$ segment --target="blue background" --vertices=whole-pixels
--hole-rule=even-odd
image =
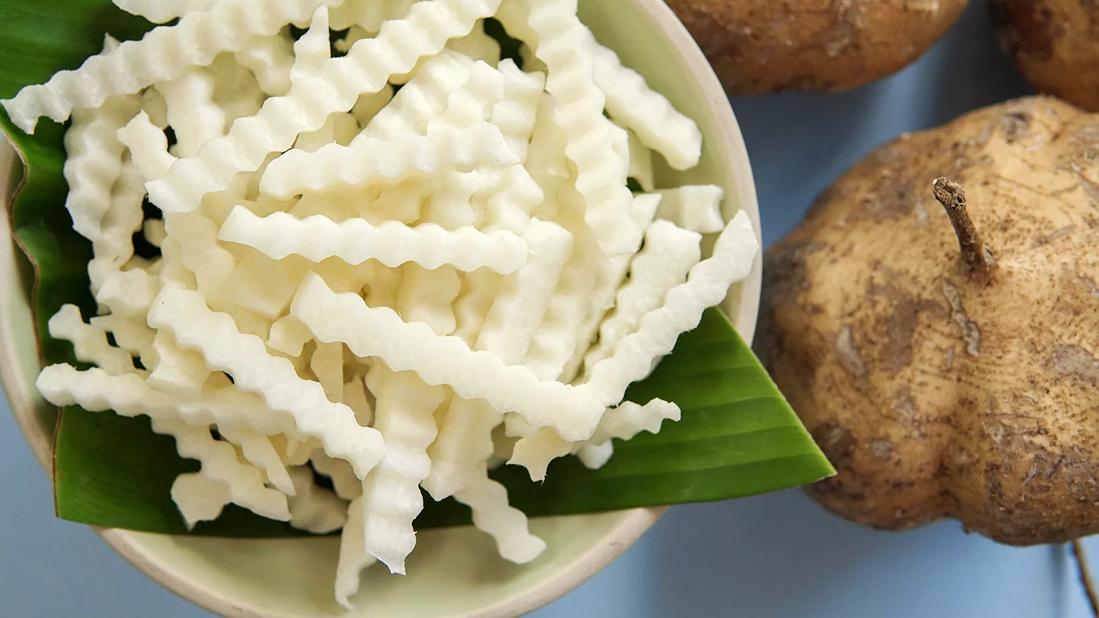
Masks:
[[[1061,547],[1007,548],[965,533],[952,521],[905,533],[885,533],[860,528],[832,516],[795,490],[743,500],[672,508],[647,535],[610,567],[564,598],[533,614],[539,618],[583,616],[703,616],[832,617],[890,616],[1083,618],[1088,615],[1067,550]],[[917,63],[890,78],[846,94],[785,94],[733,100],[753,161],[763,217],[765,241],[772,242],[796,224],[816,194],[873,147],[903,132],[934,126],[974,108],[1026,93],[1029,89],[1001,57],[989,27],[985,3],[976,1],[952,31]],[[208,615],[154,584],[109,550],[85,527],[53,519],[49,484],[24,442],[4,403],[0,406],[0,616],[191,617]],[[1090,541],[1091,551],[1099,562],[1099,541]]]

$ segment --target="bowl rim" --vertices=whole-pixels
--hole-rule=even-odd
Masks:
[[[762,245],[759,210],[751,166],[740,128],[722,85],[698,45],[670,7],[662,0],[632,0],[682,57],[702,91],[707,112],[718,120],[717,134],[709,137],[723,144],[732,160],[732,173],[739,176],[735,184],[736,202],[752,221],[758,241]],[[487,618],[519,615],[535,610],[566,594],[593,576],[628,549],[662,516],[667,506],[628,509],[620,512],[622,520],[597,544],[535,588],[502,599],[478,611],[478,615]],[[152,580],[182,598],[206,610],[225,616],[259,618],[261,614],[194,583],[165,560],[139,543],[140,532],[88,526],[111,548]],[[48,476],[52,478],[53,435],[40,431],[34,420],[33,386],[25,384],[17,369],[18,365],[8,312],[13,295],[24,292],[19,285],[0,286],[0,382],[16,422],[35,457]],[[745,340],[751,344],[757,319],[762,278],[761,260],[756,258],[749,276],[738,288],[738,311],[729,317]],[[16,272],[17,250],[12,238],[10,203],[0,218],[0,272]],[[0,170],[10,169],[18,153],[0,137]]]

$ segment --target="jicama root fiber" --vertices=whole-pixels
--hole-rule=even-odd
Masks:
[[[677,170],[695,166],[703,153],[699,128],[601,44],[576,16],[576,0],[343,0],[115,1],[119,7],[162,24],[139,41],[108,45],[85,64],[1,102],[18,126],[32,131],[40,117],[71,121],[64,172],[72,190],[67,203],[76,230],[92,242],[95,258],[88,265],[97,316],[67,305],[49,321],[51,336],[70,341],[85,370],[62,363],[44,368],[37,382],[43,397],[56,404],[151,417],[154,431],[174,437],[180,454],[199,461],[200,470],[179,476],[170,491],[188,527],[217,517],[229,503],[319,535],[342,529],[335,597],[349,606],[362,569],[377,561],[399,574],[415,545],[414,520],[423,508],[421,486],[435,501],[451,497],[471,508],[474,524],[494,539],[503,559],[533,561],[546,547],[489,472],[503,460],[543,479],[552,459],[573,454],[594,469],[613,456],[613,443],[680,419],[674,401],[623,402],[626,386],[647,376],[659,359],[749,272],[759,246],[746,213],[722,216],[723,190],[718,186],[657,187],[653,168],[657,155]],[[496,16],[523,47],[515,58],[505,58],[483,21]],[[712,234],[713,252],[703,260],[703,234]],[[134,233],[145,237],[145,254],[135,256]]]

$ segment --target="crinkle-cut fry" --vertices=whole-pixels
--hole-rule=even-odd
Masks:
[[[629,279],[618,289],[613,312],[599,325],[599,340],[587,353],[584,360],[585,366],[590,367],[612,354],[618,341],[628,334],[635,331],[644,316],[661,305],[667,292],[684,281],[689,271],[701,258],[701,237],[698,233],[682,229],[667,221],[657,221],[648,228],[644,247],[632,260]]]
[[[613,442],[609,441],[600,444],[593,444],[589,442],[582,443],[574,449],[576,456],[586,468],[593,470],[597,470],[603,467],[610,459],[613,456],[614,450]]]
[[[234,425],[218,425],[217,429],[223,439],[237,446],[246,461],[264,472],[267,481],[276,489],[289,496],[295,495],[296,488],[290,477],[287,469],[272,445],[269,437],[260,434],[248,428]],[[293,515],[294,507],[291,502],[290,508]]]
[[[130,150],[132,159],[140,174],[147,180],[160,178],[167,174],[176,158],[168,152],[167,137],[163,131],[153,123],[145,111],[139,111],[126,125],[118,129],[116,133],[117,139]]]
[[[609,309],[615,304],[616,292],[622,285],[634,255],[624,255],[606,259],[596,278],[596,282],[591,294],[587,315],[577,333],[577,340],[570,357],[561,374],[562,380],[570,382],[578,374],[587,352],[590,348]],[[653,195],[635,195],[630,215],[640,228],[647,230],[654,220],[659,200]],[[622,134],[622,140],[627,138]],[[621,147],[626,147],[624,142]]]
[[[492,107],[503,99],[505,84],[503,75],[483,61],[477,60],[468,69],[469,78],[462,87],[450,93],[447,99],[447,105],[443,113],[429,121],[427,126],[428,134],[436,128],[464,129],[484,121],[488,121]]]
[[[243,258],[237,261],[224,289],[224,298],[229,302],[253,312],[266,319],[275,320],[284,313],[296,290],[296,283],[307,269],[307,265],[296,260],[288,260],[274,261],[265,256],[255,252],[248,252]]]
[[[353,376],[349,381],[344,384],[344,396],[343,403],[351,407],[354,412],[359,423],[364,426],[371,426],[374,421],[373,407],[367,395],[364,380],[362,376]]]
[[[423,209],[423,218],[450,230],[471,226],[479,229],[483,227],[484,209],[474,206],[475,194],[490,187],[495,180],[495,175],[489,171],[475,170],[471,172],[446,172],[438,182],[438,190],[428,197]]]
[[[377,33],[385,21],[399,18],[407,13],[410,8],[417,0],[345,0],[331,9],[331,27],[335,30],[341,30],[354,26],[372,35]]]
[[[291,255],[299,255],[315,263],[336,257],[349,264],[357,265],[374,259],[391,268],[412,262],[430,270],[447,264],[465,272],[484,267],[503,274],[516,271],[526,262],[528,250],[523,239],[509,232],[499,231],[485,233],[469,226],[450,231],[430,222],[411,227],[392,221],[375,226],[363,219],[354,218],[338,223],[329,218],[318,215],[299,219],[285,213],[276,213],[260,218],[241,206],[237,206],[223,224],[217,236],[220,240],[249,246],[272,259],[281,260]]]
[[[456,130],[444,128],[431,131],[425,136],[412,136],[396,142],[363,140],[346,147],[331,143],[314,152],[290,151],[276,159],[269,165],[260,183],[261,191],[277,197],[288,197],[304,191],[322,191],[340,187],[361,187],[376,183],[395,184],[407,178],[428,175],[447,170],[468,171],[483,166],[500,167],[516,164],[517,160],[496,127],[484,122],[465,129]]]
[[[315,131],[301,134],[295,142],[295,148],[307,151],[314,151],[328,143],[334,143],[347,146],[360,132],[358,122],[350,112],[337,112],[332,114],[321,128]]]
[[[90,324],[112,334],[118,347],[124,350],[132,356],[140,357],[143,366],[150,367],[156,359],[152,346],[154,331],[147,326],[144,314],[129,316],[113,313],[90,318]]]
[[[321,535],[331,533],[343,527],[347,519],[347,503],[332,492],[314,484],[311,471],[304,467],[298,467],[289,471],[295,491],[288,500],[290,516],[289,523],[294,528]]]
[[[501,0],[436,0],[414,4],[404,19],[385,22],[377,37],[358,41],[346,56],[329,60],[320,76],[295,80],[287,96],[270,98],[254,117],[237,119],[226,136],[209,140],[197,157],[177,161],[166,178],[148,183],[151,200],[166,212],[184,212],[197,209],[204,195],[224,189],[238,172],[253,171],[261,166],[269,153],[282,151],[291,146],[298,133],[319,128],[331,113],[350,110],[360,94],[381,91],[391,75],[412,69],[422,57],[438,54],[448,39],[466,34],[478,19],[491,15]]]
[[[214,77],[210,71],[202,67],[189,67],[173,79],[156,85],[166,101],[168,121],[177,138],[176,151],[179,156],[185,157],[194,156],[206,141],[216,136],[221,136],[224,132],[226,120],[224,110],[213,101],[214,87]]]
[[[461,289],[461,282],[457,273],[453,268],[445,267],[429,270],[414,264],[404,266],[401,285],[397,292],[396,304],[404,321],[428,324],[438,334],[444,335],[452,333],[456,325],[452,306]]]
[[[514,445],[512,455],[508,463],[521,466],[527,469],[532,481],[540,482],[545,480],[548,466],[554,459],[570,454],[573,448],[573,442],[564,439],[555,431],[547,427],[537,428],[534,433],[520,438]]]
[[[463,86],[469,80],[469,68],[474,64],[471,60],[457,53],[444,50],[439,54],[428,59],[404,86],[394,94],[390,103],[376,113],[360,134],[352,143],[369,139],[389,141],[397,141],[408,135],[421,135],[426,133],[429,122],[445,111],[450,94]]]
[[[323,452],[320,443],[316,439],[310,438],[302,440],[291,436],[275,436],[273,442],[284,464],[288,466],[299,466],[306,465],[317,451]]]
[[[701,131],[693,120],[676,110],[666,97],[651,88],[639,73],[623,65],[614,51],[598,43],[589,29],[583,25],[584,37],[592,53],[594,82],[605,95],[606,110],[616,121],[635,132],[644,144],[662,155],[673,169],[686,170],[696,166],[701,158],[702,144]]]
[[[559,208],[557,197],[560,187],[568,181],[570,176],[567,159],[564,154],[565,136],[555,121],[556,111],[556,103],[552,96],[542,92],[535,116],[535,122],[527,151],[526,166],[535,182],[541,189],[544,195],[544,201],[533,211],[533,215],[546,220],[552,220],[557,217]]]
[[[147,88],[139,94],[140,102],[140,110],[145,112],[153,124],[162,130],[168,127],[167,114],[167,105],[162,96],[155,88]]]
[[[99,237],[103,218],[112,204],[112,188],[122,172],[123,147],[118,141],[115,134],[137,112],[138,104],[136,96],[113,97],[96,109],[77,109],[72,125],[64,136],[66,158],[63,167],[63,174],[69,187],[65,205],[73,221],[73,228],[84,237],[94,241]]]
[[[303,321],[320,341],[342,341],[358,357],[379,357],[394,371],[414,370],[428,385],[448,385],[460,398],[483,399],[498,410],[516,411],[534,425],[555,427],[564,437],[576,440],[586,439],[594,429],[603,410],[594,399],[575,397],[573,387],[550,380],[541,380],[527,367],[504,364],[495,354],[472,350],[458,337],[437,335],[425,324],[404,322],[396,312],[386,307],[369,307],[358,294],[336,294],[316,275],[308,275],[291,306],[291,313]]]
[[[272,349],[287,355],[296,357],[302,354],[304,344],[313,338],[311,333],[303,323],[292,315],[286,315],[275,321],[270,328],[267,346]]]
[[[321,385],[328,399],[332,401],[343,401],[344,397],[343,388],[344,384],[343,367],[343,345],[338,343],[318,343],[315,348],[310,358],[309,367]]]
[[[537,111],[545,84],[545,75],[541,73],[527,73],[519,69],[511,58],[499,62],[499,70],[504,78],[504,88],[503,99],[492,107],[491,122],[499,128],[512,150],[524,162],[536,120]]]
[[[332,45],[334,50],[342,54],[346,54],[356,42],[374,36],[376,32],[370,32],[358,25],[352,24],[348,28],[344,36],[333,41]],[[335,18],[335,11],[333,11],[333,18]],[[345,6],[346,2],[340,6]]]
[[[235,57],[228,55],[220,55],[208,68],[214,78],[214,92],[213,99],[225,113],[226,127],[239,118],[252,116],[257,112],[268,95],[262,90],[254,73],[238,63]]]
[[[483,194],[475,195],[475,203],[484,199],[485,230],[505,230],[520,234],[525,231],[530,221],[531,214],[546,197],[523,165],[513,165],[494,172],[496,180]]]
[[[227,372],[233,377],[236,388],[261,395],[271,409],[292,415],[299,434],[305,437],[317,438],[330,456],[345,459],[352,463],[357,476],[363,478],[380,460],[386,449],[378,431],[358,425],[349,407],[328,401],[320,385],[300,378],[289,360],[269,354],[261,338],[240,332],[229,315],[211,311],[200,294],[166,282],[148,317],[149,324],[154,327],[168,329],[181,345],[200,351],[210,368]]]
[[[261,10],[250,0],[220,0],[207,10],[186,14],[175,26],[155,28],[138,41],[125,41],[115,49],[90,57],[77,69],[56,72],[45,84],[23,87],[14,98],[2,102],[13,122],[26,133],[32,133],[39,117],[46,116],[57,122],[64,122],[75,108],[95,108],[112,96],[136,93],[147,86],[174,79],[191,66],[207,66],[221,52],[240,50],[253,35],[273,35],[289,22],[305,19],[324,1],[333,2],[337,0],[271,0],[263,4]]]
[[[604,255],[613,256],[635,252],[641,241],[642,231],[630,221],[628,214],[632,200],[625,184],[628,162],[614,151],[611,138],[612,123],[603,115],[605,96],[593,81],[593,64],[585,38],[587,30],[576,15],[577,0],[513,0],[502,5],[498,17],[511,32],[533,46],[535,53],[547,66],[546,90],[557,99],[556,119],[566,136],[565,154],[578,170],[574,185],[585,201],[585,219],[594,232]]]
[[[327,477],[331,480],[336,494],[341,498],[348,501],[354,500],[362,495],[362,483],[355,475],[351,467],[346,461],[330,458],[318,449],[310,456],[309,460],[313,467],[318,473]]]
[[[500,290],[501,284],[501,276],[488,269],[483,268],[468,273],[464,278],[461,291],[454,308],[456,323],[454,335],[472,345],[481,330],[489,309]],[[372,307],[378,305],[371,302]]]
[[[166,237],[166,230],[162,219],[150,219],[142,222],[141,230],[144,238],[148,243],[155,247],[160,247]]]
[[[201,355],[191,350],[181,348],[169,334],[163,331],[157,331],[153,340],[153,347],[155,360],[148,378],[149,385],[153,388],[171,394],[186,396],[195,396],[201,393],[203,386],[211,372],[206,366]]]
[[[124,154],[120,174],[111,191],[111,202],[101,221],[99,236],[93,242],[93,259],[87,264],[92,293],[97,295],[107,280],[118,274],[132,257],[134,252],[132,238],[134,232],[140,229],[144,215],[142,205],[145,195],[142,178],[129,154]]]
[[[377,92],[360,95],[350,112],[355,119],[360,129],[365,129],[376,116],[391,103],[395,95],[393,87],[388,84]]]
[[[628,156],[629,160],[628,177],[637,180],[643,191],[652,191],[655,187],[655,174],[652,157],[652,151],[642,143],[635,133],[627,130],[628,138]]]
[[[677,404],[659,399],[653,399],[643,405],[628,401],[623,401],[617,406],[607,410],[591,438],[588,442],[593,445],[608,443],[612,439],[628,440],[644,431],[655,434],[659,432],[661,425],[664,421],[678,422],[682,416]]]
[[[499,43],[492,37],[485,33],[482,20],[478,22],[472,31],[463,37],[453,39],[447,44],[447,48],[451,50],[477,60],[484,61],[494,65],[500,62],[501,47]]]
[[[578,388],[589,397],[597,397],[608,406],[620,401],[628,385],[647,376],[651,371],[655,360],[671,352],[680,334],[696,327],[705,309],[719,304],[726,296],[732,284],[748,276],[759,248],[758,240],[746,212],[739,211],[718,238],[711,256],[692,267],[686,282],[671,289],[667,294],[661,307],[647,313],[641,321],[637,331],[621,338],[611,356],[593,365],[587,380]]]
[[[491,535],[495,541],[501,557],[514,563],[523,564],[530,562],[544,551],[546,543],[529,532],[527,516],[519,510],[509,505],[505,486],[487,477],[487,472],[483,465],[478,472],[476,480],[454,495],[457,501],[470,507],[474,525],[479,529]]]
[[[580,331],[588,314],[591,295],[597,282],[598,269],[606,266],[606,259],[602,256],[590,230],[584,225],[582,212],[583,204],[573,188],[566,184],[562,188],[559,195],[562,210],[560,221],[573,235],[573,251],[563,270],[557,289],[551,298],[543,322],[536,331],[524,362],[537,375],[544,380],[555,380],[560,377],[576,347]]]
[[[723,188],[712,185],[687,185],[672,189],[662,190],[657,193],[662,197],[657,215],[659,218],[669,220],[682,228],[701,233],[718,233],[726,226],[721,213],[721,203],[724,196]]]
[[[51,337],[68,341],[72,344],[76,358],[83,362],[93,363],[112,375],[136,372],[132,358],[127,351],[112,346],[107,342],[106,331],[95,325],[85,323],[77,306],[70,304],[65,304],[49,319],[48,328]]]
[[[251,38],[234,55],[237,62],[252,73],[262,91],[269,96],[282,96],[288,92],[291,85],[290,74],[294,61],[293,46],[291,41],[281,33],[270,35],[258,35]]]
[[[189,529],[193,528],[199,522],[213,520],[220,516],[225,506],[232,502],[228,486],[223,482],[212,478],[200,472],[179,474],[173,482],[170,492],[171,497]]]
[[[423,507],[419,484],[428,474],[431,463],[426,451],[436,435],[434,412],[443,402],[447,390],[438,386],[425,386],[414,372],[395,372],[380,367],[376,390],[375,427],[386,440],[386,456],[363,482],[364,534],[367,552],[385,564],[394,573],[403,574],[405,559],[415,546],[415,534],[412,523]]]
[[[191,425],[177,413],[171,397],[148,388],[141,376],[131,373],[112,377],[96,367],[80,373],[65,363],[44,368],[37,379],[36,386],[45,399],[58,406],[78,405],[91,412],[113,410],[120,415],[131,417],[142,415],[150,417],[154,432],[174,436],[180,456],[199,460],[203,473],[228,485],[233,502],[271,519],[285,520],[289,518],[285,497],[282,493],[265,487],[262,475],[258,469],[239,462],[236,451],[230,444],[213,440],[207,424]]]
[[[367,553],[363,536],[363,498],[353,499],[348,508],[346,522],[341,533],[335,582],[335,596],[338,603],[349,610],[354,609],[350,599],[358,592],[361,584],[361,572],[377,561]]]
[[[295,59],[291,67],[291,83],[305,79],[320,76],[331,58],[331,45],[329,27],[329,16],[328,7],[322,4],[313,13],[307,30],[293,45]]]
[[[565,229],[551,223],[533,220],[526,237],[531,250],[531,259],[522,269],[505,279],[499,293],[488,312],[473,349],[495,353],[507,364],[521,363],[537,327],[541,322],[571,249],[572,237]],[[454,493],[474,480],[477,466],[489,458],[493,451],[491,430],[502,421],[502,415],[484,401],[455,399],[444,418],[438,437],[431,447],[432,471],[423,486],[438,501]]]
[[[221,298],[224,285],[236,265],[236,260],[232,254],[217,242],[217,225],[200,213],[166,213],[164,218],[167,235],[180,247],[178,253],[181,264],[194,275],[197,286],[204,296],[215,298]],[[162,247],[162,256],[166,248]]]
[[[117,7],[131,14],[142,17],[155,24],[163,24],[191,13],[208,10],[219,0],[111,0]]]

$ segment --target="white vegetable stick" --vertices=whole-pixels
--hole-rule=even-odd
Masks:
[[[48,328],[51,337],[68,341],[73,345],[75,355],[78,360],[95,364],[108,373],[115,375],[136,371],[130,354],[123,350],[109,345],[105,331],[98,326],[84,323],[79,307],[71,304],[65,304],[49,319]]]
[[[588,380],[578,389],[590,397],[597,397],[609,405],[619,401],[629,384],[645,377],[651,372],[654,361],[672,350],[680,334],[697,326],[704,310],[720,303],[727,294],[732,284],[748,276],[759,248],[755,233],[747,214],[741,210],[732,220],[718,238],[712,256],[700,262],[692,268],[687,281],[669,291],[662,306],[646,314],[640,323],[638,330],[620,340],[613,355],[595,364],[591,369]]]
[[[363,482],[364,534],[367,552],[388,566],[391,572],[401,574],[405,572],[404,561],[415,545],[415,533],[411,524],[423,507],[419,484],[428,474],[431,464],[426,451],[436,435],[434,412],[444,400],[446,392],[444,388],[427,386],[412,372],[394,373],[386,368],[378,368],[375,409],[375,427],[386,440],[386,456]]]
[[[536,120],[537,112],[545,84],[545,75],[541,73],[527,73],[519,69],[510,58],[499,63],[499,70],[504,79],[503,99],[492,107],[491,122],[499,128],[512,150],[521,161],[525,161],[529,144]]]
[[[270,348],[290,356],[296,357],[301,355],[304,344],[312,338],[310,331],[302,322],[292,315],[286,315],[275,321],[270,329],[267,344]]]
[[[660,205],[657,216],[662,219],[670,220],[685,229],[701,233],[719,233],[724,227],[725,223],[721,213],[721,202],[725,193],[721,187],[710,185],[688,185],[672,189],[662,190],[658,192],[661,197]]]
[[[168,126],[166,104],[161,94],[154,88],[147,88],[139,95],[140,101],[140,109],[148,115],[150,120],[154,125],[162,130]]]
[[[556,103],[552,96],[547,93],[542,93],[535,116],[535,121],[527,153],[526,166],[534,180],[544,194],[544,201],[533,211],[533,215],[546,220],[553,220],[559,215],[558,192],[561,186],[569,180],[570,173],[567,160],[564,154],[565,135],[556,122]]]
[[[493,106],[504,98],[505,81],[504,76],[498,71],[479,59],[468,67],[469,77],[463,86],[448,95],[446,107],[442,114],[428,121],[427,131],[430,136],[432,129],[440,128],[461,129],[467,128],[488,120]]]
[[[143,365],[147,367],[152,366],[155,360],[155,353],[152,347],[154,331],[147,326],[143,313],[139,316],[127,316],[115,313],[91,318],[89,322],[94,326],[111,333],[119,347],[131,355],[140,357]]]
[[[633,256],[625,255],[606,259],[597,275],[594,287],[591,293],[586,317],[576,333],[576,343],[567,362],[561,372],[562,381],[572,381],[577,374],[585,357],[608,311],[615,303],[616,292],[622,285]],[[654,219],[659,199],[654,196],[635,195],[630,216],[642,229],[647,230]],[[626,140],[624,133],[619,133],[622,140]]]
[[[124,154],[120,173],[111,191],[110,203],[100,223],[99,236],[92,241],[93,251],[93,259],[87,264],[92,293],[97,296],[108,280],[119,274],[124,265],[134,256],[132,237],[135,231],[140,229],[144,215],[142,205],[145,195],[142,178],[129,154]]]
[[[236,61],[245,68],[251,71],[263,92],[268,95],[279,96],[286,94],[291,86],[290,73],[294,60],[292,42],[280,33],[272,35],[260,35],[250,38],[239,51],[234,54]]]
[[[276,159],[269,165],[260,183],[261,191],[277,197],[288,197],[304,191],[322,191],[340,187],[362,187],[374,183],[395,184],[407,178],[427,175],[446,170],[469,171],[480,166],[508,166],[518,162],[497,128],[487,123],[481,123],[465,130],[442,129],[431,131],[425,136],[413,136],[394,143],[368,139],[353,143],[346,147],[332,143],[310,154],[299,150],[290,151]]]
[[[257,170],[270,152],[277,152],[289,147],[299,133],[320,127],[331,112],[349,111],[361,94],[381,90],[391,75],[412,69],[421,57],[437,53],[449,39],[467,33],[478,19],[490,15],[498,6],[500,0],[437,0],[415,4],[404,19],[387,22],[377,37],[357,42],[346,56],[329,60],[325,66],[323,75],[295,81],[288,95],[269,99],[255,117],[238,119],[225,137],[209,141],[197,157],[178,161],[166,178],[148,184],[151,200],[167,212],[184,212],[197,209],[203,195],[225,189],[238,172]]]
[[[372,35],[377,33],[385,21],[398,18],[406,14],[416,0],[345,0],[331,9],[332,29],[340,30],[353,26],[357,27]]]
[[[296,260],[284,260],[276,261],[255,252],[249,252],[237,261],[223,289],[225,300],[273,321],[284,313],[296,290],[297,282],[308,267]]]
[[[213,102],[214,76],[207,70],[200,67],[189,67],[176,78],[156,85],[156,89],[160,91],[167,105],[167,118],[176,135],[177,143],[175,147],[177,155],[185,157],[194,156],[207,140],[223,134],[226,120],[224,110]]]
[[[299,135],[295,142],[295,148],[308,152],[313,152],[325,145],[331,143],[346,145],[359,133],[358,122],[350,112],[336,112],[329,116],[324,125],[317,130],[303,133]]]
[[[159,248],[166,237],[166,233],[164,223],[162,219],[150,219],[142,222],[142,233],[147,243]]]
[[[628,177],[636,179],[640,185],[643,191],[652,191],[655,187],[655,175],[652,158],[652,151],[644,145],[633,131],[627,131],[628,137],[628,156],[629,160]]]
[[[600,444],[594,444],[590,442],[584,442],[574,449],[577,457],[586,468],[593,470],[597,470],[604,466],[610,459],[613,455],[614,451],[613,442],[609,441]]]
[[[365,129],[374,118],[384,109],[388,109],[394,97],[394,92],[393,87],[388,84],[376,93],[371,93],[360,95],[355,104],[349,112],[355,119],[360,129]]]
[[[307,18],[323,0],[273,0],[264,4],[261,11],[249,0],[220,0],[207,10],[187,14],[173,27],[157,27],[138,41],[125,41],[115,49],[90,57],[77,69],[56,72],[46,84],[23,87],[14,98],[2,103],[15,124],[28,133],[32,133],[38,117],[46,116],[57,122],[65,122],[74,108],[99,106],[110,96],[136,93],[146,86],[174,79],[189,67],[209,65],[220,52],[240,50],[253,35],[273,35],[287,23]]]
[[[232,425],[218,425],[217,429],[223,439],[237,446],[246,460],[264,472],[267,480],[274,488],[289,496],[294,496],[297,491],[286,468],[271,443],[269,438],[248,428]],[[294,505],[291,500],[290,507],[293,524]]]
[[[233,502],[271,519],[285,520],[289,518],[285,496],[280,492],[264,487],[262,475],[258,469],[239,462],[234,448],[228,443],[214,441],[207,425],[190,425],[174,413],[170,405],[161,405],[168,396],[160,393],[147,397],[132,398],[133,392],[126,393],[116,389],[104,388],[106,384],[144,385],[144,380],[136,374],[114,376],[113,382],[100,368],[77,373],[72,367],[63,364],[47,366],[39,375],[36,385],[42,396],[55,405],[61,406],[78,405],[91,412],[112,410],[123,416],[147,415],[151,418],[153,431],[174,437],[180,456],[198,460],[202,465],[202,473],[227,484]],[[156,391],[147,391],[144,395],[150,395]]]
[[[527,244],[515,234],[502,231],[486,233],[467,227],[451,231],[431,223],[410,227],[394,221],[375,226],[363,219],[348,219],[340,223],[323,216],[315,216],[299,219],[284,213],[274,213],[261,219],[242,206],[236,206],[223,224],[218,234],[219,240],[247,245],[278,261],[290,255],[300,255],[315,263],[336,257],[350,264],[361,264],[369,260],[376,260],[391,268],[411,262],[428,269],[449,265],[463,271],[470,271],[484,267],[503,274],[517,271],[527,259]]]
[[[532,481],[539,482],[545,480],[548,465],[555,459],[566,455],[573,451],[573,442],[564,439],[555,431],[547,427],[542,427],[516,441],[511,457],[507,463],[521,466],[527,469]]]
[[[556,98],[558,103],[556,119],[566,135],[566,154],[577,170],[575,185],[585,202],[584,217],[595,234],[604,255],[611,256],[635,252],[641,241],[641,230],[630,221],[628,214],[632,199],[625,185],[628,162],[614,152],[609,134],[614,125],[603,115],[605,96],[593,82],[593,63],[585,37],[587,31],[576,15],[577,0],[515,0],[502,5],[498,17],[509,30],[534,48],[535,53],[547,66],[546,90]]]
[[[200,394],[204,383],[211,374],[201,355],[193,351],[181,348],[168,332],[161,330],[156,332],[153,342],[155,361],[148,378],[149,385],[153,388],[171,394],[193,396]]]
[[[181,17],[191,13],[208,10],[219,0],[112,0],[117,7],[127,12],[144,18],[153,23],[162,24]]]
[[[175,158],[168,150],[167,138],[163,131],[152,122],[145,111],[139,111],[128,123],[117,131],[117,139],[130,150],[133,161],[141,175],[147,180],[160,178],[167,174]]]
[[[349,610],[353,607],[349,598],[358,592],[360,585],[360,575],[362,570],[372,565],[376,560],[367,553],[363,541],[363,498],[356,498],[350,502],[347,513],[347,520],[342,530],[335,581],[335,595],[337,602]]]
[[[456,328],[454,335],[471,344],[482,329],[483,323],[492,304],[500,291],[501,278],[498,274],[483,268],[469,273],[464,277],[463,288],[455,305]],[[375,302],[370,304],[375,307]]]
[[[603,410],[594,399],[575,397],[573,387],[548,380],[541,380],[529,368],[505,364],[494,354],[472,351],[459,337],[439,337],[425,324],[403,322],[397,313],[387,307],[370,307],[356,294],[336,294],[317,276],[308,274],[291,307],[291,313],[307,325],[319,341],[341,341],[355,354],[362,357],[373,356],[380,358],[394,371],[414,370],[428,385],[449,385],[458,396],[468,399],[484,399],[498,410],[516,411],[536,426],[552,426],[569,439],[586,439],[594,429]],[[340,314],[343,319],[332,319]]]
[[[477,528],[490,534],[496,542],[499,553],[505,559],[518,564],[524,564],[531,561],[543,552],[546,546],[543,540],[529,533],[526,516],[522,512],[508,504],[506,490],[503,485],[489,478],[483,465],[477,476],[477,480],[454,495],[456,500],[470,507],[473,514],[473,522]]]
[[[332,482],[336,495],[345,500],[351,501],[362,495],[362,483],[355,475],[351,467],[346,461],[330,458],[319,449],[310,456],[309,460],[317,472],[328,477]]]
[[[296,492],[288,500],[290,515],[289,523],[292,527],[316,534],[328,534],[343,527],[347,520],[347,504],[332,492],[317,486],[313,483],[312,474],[307,468],[299,467],[291,470],[290,475]]]
[[[537,327],[541,322],[572,245],[571,234],[557,225],[534,220],[528,230],[527,239],[532,251],[531,261],[522,269],[504,280],[503,287],[488,313],[474,348],[496,354],[506,363],[515,364],[522,360]],[[455,399],[445,417],[438,437],[431,447],[432,471],[423,485],[436,500],[441,500],[474,481],[478,464],[482,464],[493,452],[491,430],[502,421],[502,415],[484,401]]]
[[[429,122],[444,112],[448,104],[449,95],[464,85],[469,80],[469,69],[474,63],[460,54],[445,51],[428,59],[406,84],[393,96],[390,104],[379,110],[352,144],[369,139],[396,141],[410,134],[419,135],[426,133]]]
[[[66,157],[62,170],[69,189],[65,205],[73,221],[73,227],[79,234],[93,241],[99,238],[102,220],[112,203],[112,188],[121,173],[123,149],[115,134],[137,111],[139,100],[132,96],[110,98],[94,109],[77,109],[72,126],[64,135]],[[118,43],[108,38],[104,49],[112,49]],[[9,115],[16,120],[9,108]]]
[[[343,403],[352,408],[360,424],[365,426],[369,426],[373,424],[374,418],[373,407],[368,398],[366,393],[364,380],[362,376],[355,376],[344,384],[344,398]]]
[[[343,401],[343,345],[336,343],[318,343],[315,348],[310,358],[309,367],[324,390],[326,397],[332,401]]]
[[[700,160],[702,147],[702,136],[696,122],[677,111],[663,95],[650,88],[641,75],[632,69],[623,66],[614,51],[598,43],[586,25],[582,30],[592,55],[594,82],[605,95],[606,108],[611,117],[636,133],[644,144],[663,155],[671,167],[678,170],[685,170],[696,166]]]
[[[588,443],[597,446],[608,442],[613,438],[628,440],[643,431],[655,434],[659,432],[662,423],[666,420],[677,422],[681,417],[680,409],[676,404],[659,399],[654,399],[643,405],[628,401],[621,402],[618,406],[608,409]]]
[[[483,26],[483,21],[479,21],[468,35],[453,39],[447,44],[447,49],[460,53],[476,60],[484,61],[494,65],[500,62],[500,55],[501,51],[499,43],[493,38],[485,33]]]
[[[197,350],[205,357],[208,367],[232,374],[236,388],[261,395],[272,409],[291,415],[301,435],[319,439],[328,455],[351,461],[357,476],[363,478],[384,455],[384,444],[378,432],[358,425],[350,408],[327,400],[319,384],[300,379],[288,360],[268,354],[262,340],[257,337],[240,333],[228,315],[211,311],[197,292],[186,290],[173,283],[166,283],[148,316],[149,324],[172,332],[180,344]]]
[[[291,66],[291,83],[306,79],[320,77],[331,57],[331,46],[329,28],[329,14],[327,5],[321,5],[313,12],[308,29],[293,45],[294,61]]]
[[[200,472],[179,474],[173,482],[170,494],[185,522],[189,529],[194,527],[198,522],[215,520],[220,515],[227,504],[231,503],[232,499],[228,486],[223,482],[212,478]]]
[[[630,279],[618,290],[614,311],[600,325],[598,343],[589,350],[584,360],[585,366],[590,367],[612,354],[622,337],[636,330],[642,318],[649,312],[661,305],[667,292],[684,281],[691,267],[701,258],[700,235],[680,228],[666,221],[659,221],[652,224],[647,231],[645,244],[641,252],[634,257],[630,266]]]

